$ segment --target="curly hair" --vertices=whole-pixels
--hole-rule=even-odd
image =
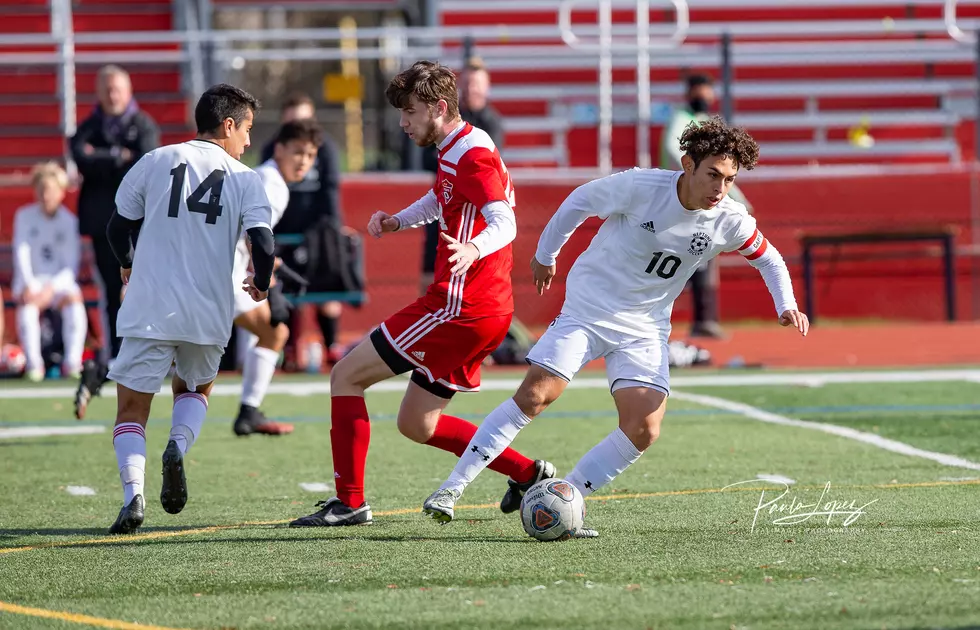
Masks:
[[[696,169],[704,159],[710,156],[723,156],[730,157],[738,168],[752,169],[756,166],[759,156],[759,145],[744,128],[727,125],[722,118],[716,116],[706,120],[693,122],[686,127],[680,138],[681,151],[691,157]]]

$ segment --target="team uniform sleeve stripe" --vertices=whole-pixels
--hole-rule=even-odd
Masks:
[[[747,260],[755,260],[764,255],[768,248],[768,240],[763,237],[761,245],[756,249],[754,253],[744,255]]]
[[[755,241],[759,234],[759,230],[755,229],[751,237],[744,242],[738,249],[740,253],[744,250],[750,247]]]

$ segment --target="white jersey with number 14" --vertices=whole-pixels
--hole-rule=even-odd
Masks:
[[[235,252],[242,231],[256,227],[271,228],[271,208],[260,176],[212,142],[194,140],[159,148],[142,157],[126,175],[116,194],[117,213],[126,218],[143,220],[127,292],[118,316],[117,330],[120,337],[133,337],[208,345],[225,345],[230,337],[233,314],[233,290],[240,290],[231,281]]]

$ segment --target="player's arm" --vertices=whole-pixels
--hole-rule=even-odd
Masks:
[[[32,293],[39,291],[41,287],[34,275],[31,262],[31,246],[27,237],[30,232],[27,213],[22,210],[15,215],[13,239],[13,247],[15,264],[14,273],[25,290]]]
[[[562,248],[575,230],[589,218],[594,216],[605,219],[614,214],[632,215],[634,209],[633,204],[634,172],[630,170],[597,179],[582,185],[572,191],[560,206],[546,226],[540,237],[534,259],[542,266],[553,266]]]
[[[246,230],[250,244],[252,265],[254,274],[253,281],[253,286],[261,292],[268,292],[275,263],[275,244],[272,230],[265,226],[256,226]]]
[[[448,248],[453,252],[449,259],[453,266],[450,271],[454,275],[463,275],[475,261],[491,255],[509,245],[516,237],[517,229],[513,206],[513,190],[506,174],[502,175],[499,159],[487,149],[471,149],[457,165],[457,186],[464,197],[474,205],[480,208],[487,226],[465,244],[443,232],[439,236],[449,244]]]
[[[778,251],[757,228],[755,220],[750,217],[744,217],[739,228],[739,238],[734,242],[739,243],[737,251],[754,267],[760,272],[773,299],[780,325],[796,327],[802,335],[806,336],[809,326],[808,316],[799,311],[794,294],[791,278],[784,260]]]
[[[132,234],[138,231],[144,220],[146,196],[146,174],[148,159],[144,157],[125,175],[116,192],[115,201],[116,208],[107,225],[106,234],[110,246],[122,270],[124,282],[128,282],[128,276],[133,264],[134,249],[132,242]]]
[[[251,172],[249,181],[246,186],[243,199],[242,226],[245,230],[250,243],[253,274],[247,278],[243,287],[258,302],[265,297],[270,285],[275,261],[274,251],[275,245],[271,226],[272,212],[270,203],[261,179],[257,173]]]

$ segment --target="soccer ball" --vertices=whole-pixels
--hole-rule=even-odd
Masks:
[[[532,486],[524,495],[521,505],[521,516],[524,529],[532,537],[542,541],[560,541],[569,539],[583,524],[585,506],[583,497],[579,490],[563,479],[547,479]]]
[[[0,348],[0,375],[9,376],[18,376],[23,373],[26,365],[26,356],[19,346],[12,344],[3,344]]]

